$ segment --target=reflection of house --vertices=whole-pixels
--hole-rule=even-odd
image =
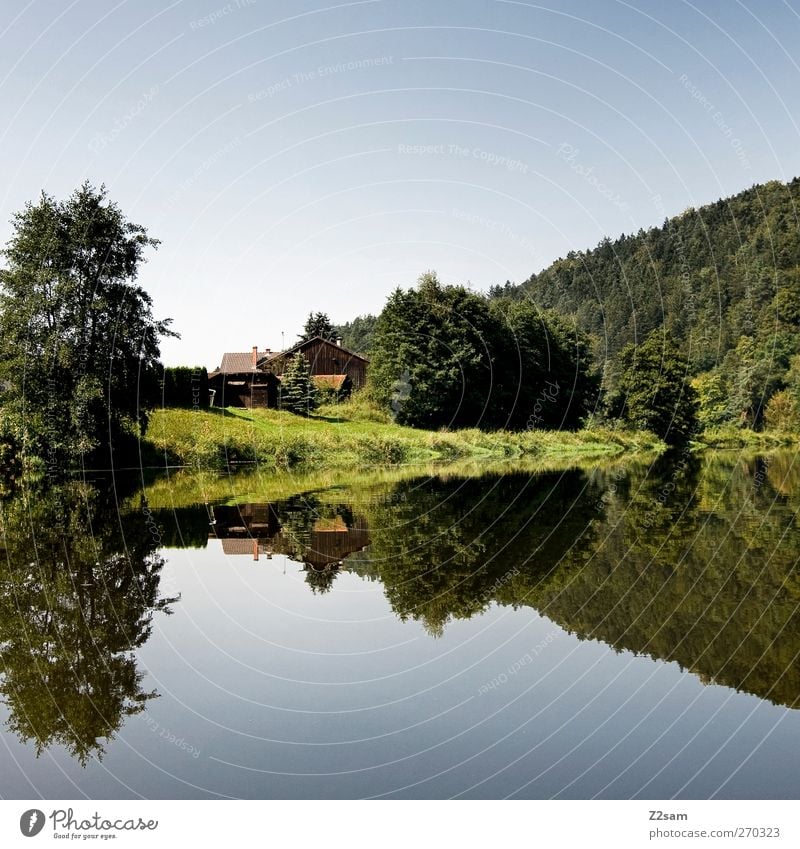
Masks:
[[[255,346],[250,353],[224,353],[220,366],[209,374],[209,386],[212,392],[212,406],[278,407],[280,380],[290,357],[300,353],[308,360],[312,375],[319,386],[334,389],[342,396],[365,385],[368,360],[361,356],[344,348],[338,343],[316,337],[300,343],[284,352],[274,353],[270,351],[260,352]]]
[[[352,525],[346,525],[340,516],[334,521],[320,519],[316,520],[312,528],[310,539],[302,561],[312,568],[319,570],[332,566],[339,566],[349,554],[364,549],[369,543],[366,521],[359,517],[354,519]]]
[[[268,351],[260,355],[256,346],[250,352],[240,353],[236,352],[223,354],[221,365],[208,375],[212,406],[222,407],[226,406],[237,407],[277,407],[279,381],[276,375],[259,368],[257,362],[272,353]]]
[[[223,553],[231,555],[247,555],[258,561],[262,555],[269,559],[274,554],[283,554],[317,571],[340,566],[347,556],[366,547],[369,543],[368,529],[364,518],[354,517],[348,522],[338,514],[332,518],[318,518],[310,522],[307,530],[297,530],[283,527],[275,507],[270,504],[248,504],[237,506],[221,506],[212,508],[215,522],[209,537],[221,539]]]

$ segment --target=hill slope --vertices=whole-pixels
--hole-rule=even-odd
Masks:
[[[700,381],[701,389],[710,391],[718,408],[712,418],[758,424],[768,398],[794,380],[790,372],[792,356],[800,349],[800,178],[787,183],[770,182],[666,220],[663,226],[602,242],[593,250],[572,252],[518,286],[494,287],[491,296],[531,297],[537,304],[575,317],[579,325],[594,337],[594,350],[599,363],[610,359],[612,379],[614,357],[626,343],[641,341],[653,329],[662,327],[688,354],[694,374],[708,373]]]

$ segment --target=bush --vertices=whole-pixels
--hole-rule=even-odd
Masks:
[[[356,453],[363,465],[397,465],[403,463],[408,458],[408,447],[400,440],[391,437],[381,436],[368,436],[355,439]]]
[[[22,442],[10,422],[6,419],[0,419],[0,495],[9,494],[15,482],[21,476],[23,468],[22,455]]]
[[[209,405],[208,372],[204,367],[179,366],[165,368],[163,378],[163,406],[168,407],[174,407],[196,409],[206,409]]]
[[[386,424],[391,420],[388,411],[379,405],[369,387],[365,387],[352,393],[347,399],[336,404],[326,404],[317,410],[318,415],[350,421],[368,422]]]
[[[800,413],[796,402],[788,390],[783,390],[774,394],[767,404],[765,411],[765,418],[767,429],[778,431],[792,431],[800,428]]]

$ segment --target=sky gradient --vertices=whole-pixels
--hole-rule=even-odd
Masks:
[[[15,6],[0,24],[0,82],[3,107],[0,242],[9,239],[11,214],[42,191],[63,198],[85,179],[106,184],[112,199],[163,243],[143,268],[139,280],[154,298],[156,316],[171,317],[182,339],[163,343],[165,363],[217,366],[222,352],[293,343],[309,310],[327,312],[335,323],[380,310],[388,293],[434,268],[442,281],[467,283],[478,290],[509,280],[520,282],[564,253],[662,222],[665,217],[771,179],[788,180],[800,173],[800,4],[783,2],[558,2],[370,0],[332,5],[312,1],[104,2],[93,0],[53,5],[41,1]]]

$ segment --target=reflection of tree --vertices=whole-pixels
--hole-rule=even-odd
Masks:
[[[342,528],[347,529],[353,528],[356,524],[355,517],[349,505],[324,503],[312,496],[298,496],[272,505],[280,524],[281,545],[285,553],[295,561],[305,563],[306,583],[315,594],[324,594],[330,591],[339,572],[339,562],[312,562],[321,555],[321,560],[326,561],[324,553],[315,551],[314,532],[326,520],[341,523]]]
[[[319,568],[308,566],[306,569],[306,576],[305,580],[308,585],[315,594],[324,594],[330,591],[334,581],[338,574],[338,568],[334,566],[327,566]]]
[[[600,639],[614,646],[677,662],[705,679],[748,691],[775,702],[793,706],[800,700],[800,576],[795,568],[799,540],[793,517],[797,505],[775,503],[776,494],[758,462],[711,459],[685,477],[652,476],[635,481],[636,498],[610,500],[602,542],[585,569],[564,569],[537,594],[540,610],[579,635]],[[644,522],[670,479],[676,482],[661,510],[671,512],[673,520],[647,527]]]
[[[576,557],[591,534],[585,509],[570,509],[574,502],[587,503],[597,498],[583,489],[587,482],[583,473],[571,472],[560,475],[490,477],[445,481],[438,479],[400,484],[392,497],[368,512],[372,543],[369,550],[370,560],[360,571],[380,577],[391,605],[402,619],[420,619],[431,634],[440,635],[449,619],[465,619],[485,610],[490,603],[516,593],[509,603],[526,604],[528,594],[545,572],[555,567],[562,557]]]
[[[800,534],[795,518],[800,497],[794,469],[786,460],[731,460],[670,455],[650,467],[629,466],[583,474],[545,475],[533,479],[517,475],[494,479],[407,482],[367,513],[372,544],[365,556],[347,564],[363,575],[380,579],[393,609],[402,618],[419,619],[432,634],[440,634],[450,619],[467,618],[485,610],[490,603],[534,607],[580,638],[600,639],[614,647],[676,662],[702,679],[748,691],[780,704],[800,705],[800,577],[796,565]]]
[[[103,753],[102,739],[110,740],[128,716],[140,712],[155,693],[144,691],[133,653],[150,635],[154,610],[169,612],[168,604],[176,599],[159,599],[159,581],[163,561],[156,551],[157,536],[148,527],[145,513],[125,516],[123,540],[116,509],[101,503],[98,492],[88,487],[68,486],[34,494],[30,492],[0,506],[2,557],[0,568],[0,649],[5,699],[10,709],[9,727],[24,741],[34,741],[38,752],[55,743],[62,745],[82,763]]]

